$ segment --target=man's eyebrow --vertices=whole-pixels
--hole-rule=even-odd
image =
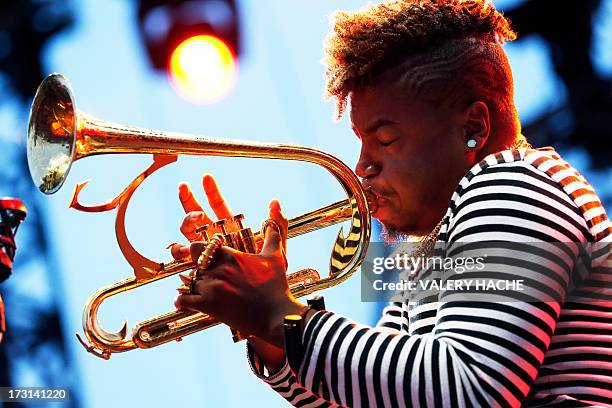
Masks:
[[[366,128],[365,132],[368,134],[372,134],[375,133],[378,129],[384,126],[397,124],[397,122],[384,118],[379,118],[375,120]]]

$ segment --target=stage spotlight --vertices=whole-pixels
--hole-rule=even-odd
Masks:
[[[172,84],[179,94],[191,101],[198,103],[211,103],[222,99],[231,89],[235,81],[237,69],[235,58],[231,49],[226,43],[217,37],[206,35],[199,35],[186,39],[172,52],[168,68],[168,74]]]
[[[238,14],[235,0],[140,0],[138,10],[139,29],[152,65],[157,71],[166,73],[171,83],[180,95],[193,102],[202,103],[212,103],[222,98],[231,90],[237,75],[237,60],[240,53]]]

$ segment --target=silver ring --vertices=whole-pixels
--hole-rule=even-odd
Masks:
[[[192,271],[190,275],[192,279],[191,283],[189,285],[189,294],[196,294],[195,289],[196,283],[198,279],[200,279],[202,274],[210,265],[213,262],[216,251],[223,245],[225,241],[223,235],[219,233],[215,233],[207,244],[203,251],[201,253],[197,261],[197,266]]]
[[[270,226],[272,226],[276,229],[280,236],[281,234],[281,229],[277,222],[274,220],[269,218],[263,221],[261,229],[263,236],[265,236],[267,228]]]
[[[197,264],[199,270],[205,270],[212,262],[214,258],[215,253],[220,247],[224,245],[225,240],[222,234],[218,233],[215,233],[201,253],[198,259]]]

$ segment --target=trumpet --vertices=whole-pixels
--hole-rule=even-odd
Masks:
[[[42,193],[53,194],[63,186],[73,162],[92,155],[123,153],[152,153],[153,163],[141,173],[114,199],[99,205],[82,205],[78,196],[88,181],[77,184],[69,207],[85,212],[102,212],[116,210],[115,229],[117,242],[122,254],[133,271],[133,276],[102,288],[91,295],[83,310],[83,325],[84,339],[77,333],[77,338],[87,351],[103,359],[109,359],[111,354],[141,348],[151,348],[174,340],[179,341],[185,336],[219,324],[212,316],[200,312],[172,311],[135,324],[129,336],[126,321],[118,332],[106,331],[99,323],[98,308],[108,298],[170,276],[196,268],[191,260],[154,261],[139,253],[130,242],[125,229],[125,214],[131,197],[145,179],[161,168],[176,161],[179,155],[242,157],[302,161],[322,166],[334,176],[346,192],[347,198],[289,220],[288,234],[290,238],[349,220],[351,224],[347,236],[341,228],[332,249],[328,276],[323,277],[315,270],[310,268],[286,274],[292,295],[299,297],[337,285],[351,276],[360,265],[367,251],[371,225],[368,195],[351,169],[337,158],[327,153],[307,147],[221,139],[167,132],[116,124],[96,119],[77,110],[73,91],[67,78],[55,72],[44,79],[37,90],[30,113],[27,147],[28,164],[33,181]],[[226,245],[242,251],[255,253],[261,250],[263,231],[254,232],[242,225],[242,214],[231,220],[219,220],[213,227],[223,232]],[[232,222],[239,226],[237,232],[226,232],[225,222]]]

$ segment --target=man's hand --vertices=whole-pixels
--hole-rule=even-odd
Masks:
[[[226,247],[219,248],[215,255],[215,259],[195,285],[195,294],[180,294],[175,303],[177,308],[204,312],[236,329],[245,335],[253,335],[277,347],[283,347],[283,319],[286,314],[299,314],[305,307],[294,299],[288,287],[286,276],[287,263],[284,245],[287,235],[288,222],[282,213],[279,202],[274,199],[270,204],[270,218],[275,221],[266,228],[263,247],[259,254],[249,254]],[[205,247],[204,242],[193,242],[190,247],[192,259],[197,259]]]
[[[175,302],[177,308],[202,311],[238,330],[243,334],[256,336],[260,339],[252,343],[260,354],[274,355],[275,362],[279,362],[279,352],[264,352],[264,348],[270,349],[264,342],[270,343],[284,351],[282,323],[284,315],[299,313],[304,307],[292,297],[288,288],[286,274],[287,266],[286,249],[288,221],[282,213],[278,201],[271,201],[270,206],[270,217],[280,228],[280,232],[272,225],[266,228],[264,243],[260,254],[248,254],[225,247],[218,249],[215,259],[195,286],[197,293],[193,295],[179,295]],[[180,183],[179,188],[179,198],[186,214],[181,226],[181,232],[193,244],[189,245],[173,244],[171,251],[175,259],[183,259],[191,257],[197,260],[204,247],[201,235],[195,232],[196,228],[214,222],[203,210],[187,183]],[[219,219],[228,218],[234,215],[211,175],[205,175],[202,180],[205,193],[212,210]],[[230,223],[226,225],[228,232],[235,231],[236,226]],[[209,231],[209,235],[217,231]],[[263,358],[268,361],[272,358]]]
[[[199,227],[212,224],[214,222],[206,213],[203,208],[195,197],[191,189],[187,183],[181,183],[179,186],[179,199],[186,214],[180,228],[181,233],[191,242],[203,239],[202,235],[194,231]],[[205,193],[210,206],[218,219],[230,218],[234,215],[230,207],[221,193],[215,180],[212,175],[207,174],[203,176],[202,182]],[[171,254],[176,259],[181,259],[189,257],[190,253],[188,245],[171,244]],[[226,226],[227,231],[231,232],[235,231],[236,226],[229,222]],[[216,232],[220,232],[213,229],[208,232],[210,236]]]

